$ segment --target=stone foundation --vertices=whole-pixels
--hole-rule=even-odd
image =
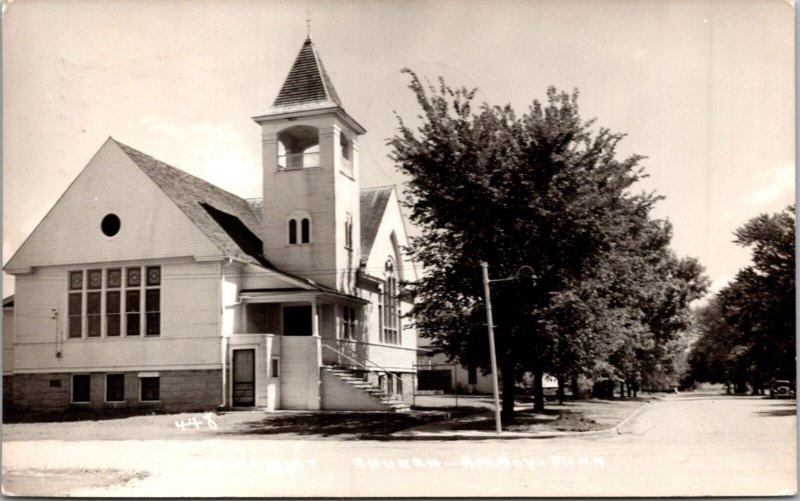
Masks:
[[[13,376],[8,376],[4,375],[2,385],[3,383],[3,389],[2,396],[3,402],[2,407],[4,410],[13,409]]]
[[[13,409],[18,410],[43,411],[55,411],[70,408],[101,409],[134,409],[184,412],[216,409],[222,402],[222,389],[221,370],[200,370],[152,371],[158,373],[160,380],[160,400],[156,402],[140,402],[139,371],[125,372],[124,401],[118,402],[105,402],[105,377],[107,373],[90,373],[90,403],[71,403],[71,373],[17,374],[13,375],[13,385],[8,385],[4,376],[4,402],[6,398],[7,386],[13,387],[12,393]],[[85,371],[74,374],[87,374]]]

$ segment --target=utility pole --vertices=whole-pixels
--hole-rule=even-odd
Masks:
[[[501,423],[501,413],[499,399],[498,374],[494,336],[492,312],[488,271],[488,263],[482,260],[481,264],[483,276],[483,282],[485,297],[487,321],[489,340],[491,365],[492,367],[492,378],[494,397],[495,412],[496,430],[498,434],[502,434]]]

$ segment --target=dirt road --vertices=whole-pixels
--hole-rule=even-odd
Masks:
[[[18,441],[3,444],[3,468],[18,472],[76,468],[89,469],[105,468],[150,474],[123,484],[73,488],[68,493],[74,496],[375,496],[649,496],[754,495],[790,494],[796,491],[796,401],[776,401],[754,397],[740,397],[706,394],[675,395],[650,405],[622,434],[614,437],[465,441],[375,441],[231,439],[116,441]],[[13,494],[15,486],[4,484],[4,488]]]

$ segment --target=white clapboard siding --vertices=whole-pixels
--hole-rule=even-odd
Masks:
[[[8,308],[3,310],[2,331],[2,341],[3,353],[2,358],[3,370],[3,374],[11,374],[13,369],[13,346],[14,324],[14,317],[13,308]]]
[[[38,268],[34,274],[16,276],[15,318],[16,328],[13,362],[15,372],[72,370],[108,367],[206,367],[221,367],[219,334],[220,313],[219,300],[220,274],[219,263],[198,263],[190,261],[147,262],[162,266],[161,305],[161,335],[156,337],[124,337],[71,339],[67,337],[67,285],[69,267]],[[106,264],[101,267],[137,265],[137,261]],[[52,310],[57,310],[58,320],[52,318]],[[63,355],[59,358],[55,356],[57,348]]]
[[[130,260],[161,259],[170,257],[219,255],[219,251],[173,202],[121,149],[113,140],[108,140],[98,152],[7,264],[5,268],[7,272],[26,271],[33,267]],[[121,222],[119,233],[112,237],[106,236],[101,230],[101,220],[109,213],[117,214]]]

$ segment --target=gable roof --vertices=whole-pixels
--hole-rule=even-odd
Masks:
[[[307,37],[279,93],[272,105],[272,109],[305,107],[309,105],[317,105],[313,107],[324,107],[343,106],[317,52],[316,48],[311,39]]]
[[[335,289],[317,283],[306,278],[279,270],[270,263],[263,254],[262,240],[258,236],[261,226],[261,199],[252,199],[246,200],[119,142],[111,138],[136,165],[149,176],[226,257],[232,257],[242,261],[262,266],[320,291],[338,293]]]
[[[260,219],[253,211],[247,201],[237,196],[117,141],[112,139],[122,150],[186,215],[220,251],[224,255],[240,260],[273,268],[262,254],[261,241],[257,236],[260,230]]]
[[[368,188],[360,190],[360,219],[361,257],[362,261],[367,261],[375,240],[381,222],[394,186],[386,186],[384,187]]]

